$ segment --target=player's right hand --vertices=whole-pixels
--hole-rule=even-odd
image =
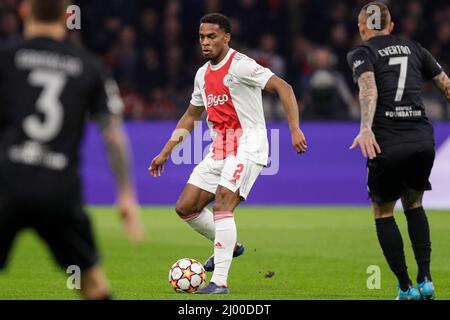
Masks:
[[[296,153],[302,153],[306,152],[307,148],[307,144],[306,139],[304,134],[300,128],[297,128],[291,132],[291,136],[292,144],[293,148],[298,152]]]
[[[123,192],[119,196],[118,202],[117,206],[122,220],[123,227],[129,238],[133,242],[138,243],[143,241],[144,237],[144,229],[140,217],[140,208],[136,200],[134,195],[128,192]]]
[[[355,149],[357,145],[359,145],[362,153],[365,158],[367,157],[371,160],[375,159],[377,155],[381,153],[381,149],[377,142],[374,134],[371,129],[362,129],[358,135],[354,140],[352,145],[350,146],[350,150]]]
[[[168,158],[169,157],[164,156],[161,154],[160,154],[153,159],[149,168],[150,174],[153,177],[159,177],[163,174],[164,170],[164,165]]]

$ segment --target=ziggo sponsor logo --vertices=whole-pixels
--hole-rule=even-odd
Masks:
[[[229,99],[228,94],[218,95],[209,94],[207,97],[207,107],[214,107],[216,106],[225,104]]]

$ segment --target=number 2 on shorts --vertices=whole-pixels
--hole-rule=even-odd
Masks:
[[[239,180],[241,176],[239,175],[243,172],[244,168],[244,165],[242,164],[238,164],[236,169],[233,175],[234,180]]]

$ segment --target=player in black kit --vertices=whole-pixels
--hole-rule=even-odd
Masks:
[[[363,7],[359,16],[358,26],[363,43],[348,54],[348,62],[359,88],[359,97],[361,108],[361,130],[350,148],[354,149],[358,144],[364,156],[369,158],[367,164],[369,194],[373,204],[378,239],[387,262],[399,281],[399,293],[396,299],[433,299],[435,294],[430,271],[431,245],[428,221],[422,206],[423,192],[431,189],[429,178],[435,157],[433,128],[426,116],[424,105],[421,96],[422,79],[431,79],[446,97],[450,101],[450,81],[432,55],[418,43],[391,35],[394,26],[387,6],[379,2],[371,2]],[[418,267],[417,283],[419,288],[414,288],[408,274],[404,254],[402,238],[393,216],[395,202],[401,199],[408,224],[408,231]]]
[[[79,170],[79,146],[87,116],[95,119],[100,125],[118,188],[118,206],[126,230],[131,239],[139,241],[142,237],[142,229],[139,219],[139,211],[129,172],[127,145],[121,122],[122,102],[115,82],[106,76],[101,64],[87,53],[66,41],[65,13],[68,3],[64,0],[26,0],[21,11],[24,16],[24,39],[0,47],[0,269],[5,267],[11,246],[17,233],[24,228],[33,228],[46,243],[60,267],[78,266],[81,271],[81,296],[87,299],[108,299],[110,294],[107,282],[100,265],[89,219],[83,208]]]

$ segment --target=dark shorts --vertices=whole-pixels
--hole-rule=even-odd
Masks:
[[[3,199],[0,194],[0,269],[3,269],[6,265],[10,250],[16,236],[22,230],[29,228],[35,231],[44,240],[57,262],[59,266],[65,269],[69,266],[74,265],[78,266],[82,270],[86,270],[98,263],[98,256],[95,244],[90,220],[81,205],[70,205],[66,207],[57,206],[50,204],[44,204],[16,203]]]
[[[408,190],[422,191],[431,190],[431,185],[429,181],[430,174],[433,166],[435,155],[434,142],[423,141],[425,142],[406,143],[382,148],[382,153],[373,160],[368,160],[367,165],[367,181],[369,196],[374,203],[383,203],[396,201],[401,198],[404,192]]]

